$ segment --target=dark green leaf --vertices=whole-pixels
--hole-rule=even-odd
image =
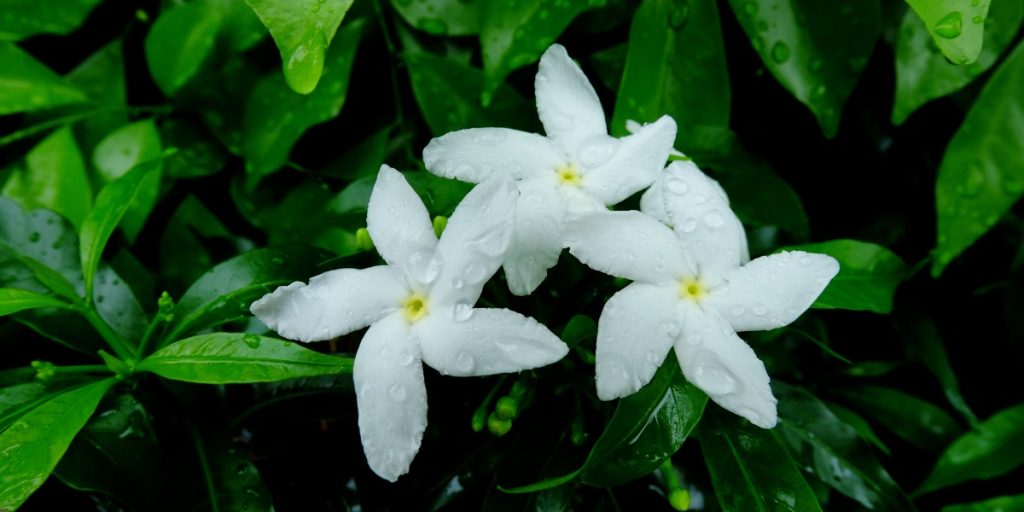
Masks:
[[[101,264],[95,275],[93,306],[109,326],[132,345],[136,345],[143,335],[147,324],[147,320],[139,301],[130,287],[106,264]]]
[[[597,331],[597,325],[594,320],[585,315],[575,315],[568,321],[561,334],[561,339],[571,348],[585,341],[594,341]]]
[[[78,28],[91,12],[102,0],[80,0],[72,2],[65,0],[38,0],[34,1],[14,0],[0,0],[0,9],[4,13],[0,18],[0,41],[15,41],[39,34],[51,34],[66,35]]]
[[[929,475],[915,493],[923,494],[971,480],[985,480],[1005,474],[1024,464],[1024,403],[1000,411],[977,425],[973,431],[965,434],[952,443],[941,456]]]
[[[81,225],[92,204],[92,193],[83,159],[70,128],[62,127],[45,138],[26,155],[23,164],[16,166],[2,190],[3,195],[15,199],[26,209],[46,208],[62,215],[73,223],[76,227]]]
[[[716,2],[681,2],[674,0],[647,0],[636,10],[630,30],[629,48],[610,131],[618,135],[624,135],[626,121],[650,122],[665,114],[672,115],[680,128],[677,135],[678,144],[685,150],[689,131],[699,126],[728,127],[730,110],[730,87]]]
[[[779,411],[780,421],[777,433],[799,466],[836,490],[872,510],[891,511],[905,511],[915,509],[908,498],[887,473],[854,429],[841,421],[820,401],[805,390],[773,381],[773,389],[779,401]]]
[[[834,137],[838,130],[840,115],[844,104],[873,50],[881,26],[881,10],[878,0],[867,0],[859,2],[838,2],[811,0],[730,0],[733,10],[755,49],[766,66],[783,86],[814,113],[826,137]]]
[[[169,379],[190,382],[212,384],[267,382],[294,378],[336,374],[351,371],[352,359],[327,355],[312,351],[292,342],[263,337],[249,333],[215,333],[196,336],[173,343],[154,353],[136,366],[136,370],[155,373]]]
[[[223,169],[228,156],[225,151],[202,125],[188,120],[171,119],[161,124],[160,129],[160,137],[168,150],[175,149],[174,153],[167,157],[164,163],[164,169],[169,178],[194,178],[212,175]]]
[[[648,474],[676,452],[701,418],[707,401],[707,396],[683,378],[675,357],[671,352],[650,383],[634,394],[620,400],[614,414],[601,436],[595,443],[582,469],[581,480],[588,484],[604,486],[615,486]]]
[[[88,98],[85,93],[65,81],[50,69],[13,44],[0,41],[0,116],[24,112],[31,112],[63,105],[85,102]]]
[[[473,35],[479,33],[478,12],[476,0],[391,0],[391,4],[406,22],[422,31],[435,35],[460,36]]]
[[[887,455],[891,454],[890,450],[875,433],[871,426],[863,417],[852,411],[842,406],[832,403],[828,403],[827,407],[841,422],[845,423],[855,430],[861,438],[870,443]]]
[[[287,162],[291,148],[307,129],[337,116],[346,98],[350,72],[365,23],[361,18],[349,22],[340,30],[337,39],[328,52],[323,67],[322,83],[308,95],[298,94],[286,85],[283,76],[279,72],[274,72],[260,80],[251,93],[245,109],[242,150],[248,162],[248,170],[257,175],[267,174],[279,168]],[[338,3],[333,0],[322,7],[325,11],[328,5]],[[282,6],[291,5],[281,1]]]
[[[205,443],[194,433],[201,471],[193,471],[197,481],[190,487],[199,492],[187,496],[185,500],[195,504],[187,510],[238,511],[274,511],[273,500],[249,455],[242,449],[233,447],[225,442]]]
[[[936,326],[932,320],[920,313],[901,320],[897,326],[907,346],[911,356],[920,360],[935,376],[941,385],[947,399],[954,409],[961,413],[970,425],[976,424],[977,418],[966,402],[960,390],[959,382],[946,353],[944,342],[940,335]]]
[[[386,127],[371,134],[329,164],[325,172],[329,175],[353,180],[358,178],[375,177],[386,157],[391,127]]]
[[[68,298],[75,299],[81,296],[84,285],[78,256],[75,250],[77,243],[73,228],[67,221],[51,211],[39,209],[26,212],[16,203],[0,197],[0,250],[0,282],[0,286],[43,292],[50,289]]]
[[[181,204],[168,222],[160,243],[160,263],[161,277],[167,285],[168,290],[183,290],[210,268],[215,257],[205,243],[215,240],[225,242],[230,240],[231,234],[215,215],[193,196],[188,196]]]
[[[902,23],[896,48],[896,61],[897,79],[895,103],[893,108],[892,119],[895,124],[902,124],[911,113],[928,102],[959,90],[991,67],[1013,39],[1024,16],[1024,0],[1003,0],[994,4],[985,22],[984,43],[976,61],[969,65],[964,66],[951,63],[939,52],[921,19],[911,10],[907,9]]]
[[[943,507],[942,512],[1020,512],[1024,511],[1024,495],[1017,495],[1013,496],[1003,496],[989,499],[981,502],[960,504]]]
[[[169,96],[174,94],[186,84],[196,73],[213,50],[221,23],[221,13],[217,5],[211,0],[198,0],[176,5],[162,12],[147,36],[145,42],[145,52],[148,65],[154,80],[164,93]]]
[[[716,411],[707,416],[700,426],[699,439],[719,504],[724,512],[771,511],[821,511],[816,495],[772,430],[759,429],[748,422],[723,411]]]
[[[946,58],[957,64],[964,65],[974,62],[982,50],[984,22],[988,15],[990,0],[972,0],[969,4],[965,2],[954,2],[947,0],[907,0],[909,4],[924,23],[935,42]]]
[[[351,40],[343,36],[328,50],[345,15],[352,5],[353,0],[246,0],[270,32],[280,52],[283,65],[284,78],[291,89],[298,94],[309,94],[315,90],[322,74],[327,74],[335,61],[332,55],[347,54],[350,62],[358,36]],[[337,46],[342,46],[340,53]]]
[[[787,247],[786,250],[797,250],[830,255],[840,262],[840,271],[816,301],[812,307],[831,309],[866,310],[884,314],[891,312],[893,297],[898,286],[908,274],[908,267],[898,256],[882,246],[870,243],[852,240],[835,240],[826,242]]]
[[[843,387],[838,393],[901,438],[927,451],[937,451],[948,445],[953,438],[962,431],[962,427],[947,413],[933,404],[897,390],[878,386]]]
[[[88,420],[104,395],[116,381],[112,379],[107,379],[60,394],[21,417],[0,435],[0,453],[5,454],[0,460],[0,508],[13,510],[21,505],[49,476],[78,432]]]
[[[436,136],[452,131],[468,128],[490,126],[500,126],[521,129],[531,129],[536,123],[535,108],[513,89],[506,85],[497,85],[491,103],[486,107],[482,107],[477,97],[484,84],[484,75],[480,70],[452,60],[425,53],[404,54],[416,100],[431,132]]]
[[[403,175],[424,202],[429,212],[433,215],[439,215],[450,216],[458,204],[472,188],[472,184],[446,178],[439,177],[426,172],[410,172]]]
[[[75,124],[74,131],[87,164],[91,164],[90,156],[101,140],[117,128],[128,123],[127,110],[127,94],[125,78],[125,65],[122,45],[119,39],[96,51],[65,76],[66,82],[81,89],[89,97],[90,103],[85,105],[74,105],[61,109],[78,112],[93,109],[91,115]]]
[[[951,261],[995,224],[1024,193],[1024,117],[1018,114],[1024,110],[1024,96],[1019,85],[1024,81],[1024,44],[1019,44],[995,72],[969,111],[965,120],[948,145],[940,167],[936,188],[936,205],[938,217],[938,243],[932,268],[932,276],[938,276]]]
[[[153,169],[144,179],[138,194],[121,221],[120,227],[129,241],[133,242],[140,232],[156,202],[159,192],[163,166],[161,139],[153,120],[149,119],[125,125],[106,136],[97,146],[93,154],[93,163],[100,176],[107,182],[114,181],[143,163]]]
[[[6,316],[22,310],[41,308],[67,308],[70,304],[51,296],[30,291],[11,288],[0,288],[0,317]]]
[[[619,89],[624,71],[628,52],[628,43],[622,43],[603,50],[595,52],[590,55],[590,61],[593,69],[597,75],[598,79],[610,90],[615,91]]]

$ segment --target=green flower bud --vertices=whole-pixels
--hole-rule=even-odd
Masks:
[[[444,216],[436,216],[433,220],[433,228],[436,236],[440,237],[444,230],[447,224],[448,218]]]
[[[507,419],[502,418],[495,413],[491,413],[488,418],[487,423],[489,431],[497,437],[501,437],[507,434],[510,430],[512,425],[512,421]]]
[[[36,371],[36,379],[43,381],[53,378],[56,374],[55,366],[53,363],[46,361],[35,360],[31,362],[32,369],[33,367]]]
[[[685,489],[673,489],[669,495],[669,501],[671,506],[676,510],[682,512],[688,510],[691,504],[691,497],[689,492]]]
[[[501,418],[510,420],[517,418],[519,411],[519,402],[516,398],[509,396],[505,396],[498,399],[495,408],[495,413]]]
[[[356,240],[356,245],[360,250],[368,252],[374,250],[375,247],[373,242],[367,229],[365,228],[359,228],[356,232],[355,236]]]

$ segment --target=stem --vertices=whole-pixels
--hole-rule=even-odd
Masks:
[[[137,360],[141,360],[145,355],[145,351],[149,343],[153,338],[159,326],[164,323],[163,316],[158,311],[148,326],[135,352]]]
[[[661,465],[660,468],[666,487],[670,493],[673,490],[682,488],[682,485],[673,467],[671,458],[667,458]]]
[[[218,503],[216,489],[206,453],[202,440],[194,427],[190,427],[189,429],[197,454],[203,474],[210,502],[210,506],[211,512],[219,512],[219,505]]]
[[[86,305],[82,304],[77,308],[84,317],[103,338],[114,352],[124,361],[133,361],[132,352],[127,343],[98,313],[92,305]]]

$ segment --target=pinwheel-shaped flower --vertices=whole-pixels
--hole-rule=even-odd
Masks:
[[[830,256],[794,251],[761,257],[742,265],[745,248],[742,226],[729,208],[724,192],[690,162],[671,163],[661,190],[666,211],[676,231],[640,212],[611,212],[586,216],[566,224],[570,252],[596,270],[635,281],[609,299],[599,319],[596,353],[596,378],[599,397],[608,400],[629,395],[648,383],[673,346],[684,376],[721,406],[764,428],[772,428],[777,421],[776,406],[764,365],[736,332],[777,328],[791,323],[811,305],[838,270],[838,263]]]
[[[505,274],[511,291],[519,296],[529,294],[543,281],[549,268],[554,266],[564,245],[561,229],[563,220],[579,213],[604,209],[651,185],[664,165],[675,137],[676,123],[666,115],[651,124],[639,127],[635,134],[619,139],[608,136],[604,113],[593,87],[562,46],[555,44],[542,55],[535,81],[538,114],[548,136],[502,128],[478,128],[455,131],[434,139],[424,148],[423,157],[428,170],[437,175],[478,183],[497,173],[513,177],[521,193],[516,206],[515,227],[510,250],[504,262]]]
[[[506,309],[473,309],[485,282],[498,269],[509,244],[516,191],[508,176],[496,176],[473,189],[456,209],[439,241],[435,235],[425,206],[398,171],[382,165],[369,202],[367,227],[386,264],[361,270],[347,269],[330,271],[312,278],[308,285],[298,282],[283,286],[252,304],[251,312],[284,337],[304,341],[326,340],[369,326],[358,349],[353,370],[362,443],[369,466],[381,477],[393,481],[406,472],[419,448],[427,420],[427,402],[421,362],[449,376],[479,376],[519,371],[546,365],[561,359],[569,350],[560,339],[535,320]]]

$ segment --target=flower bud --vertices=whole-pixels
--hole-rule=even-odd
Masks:
[[[502,418],[495,413],[491,413],[488,418],[487,423],[489,431],[497,437],[501,437],[505,435],[510,431],[512,424],[511,420]]]
[[[365,228],[359,228],[356,232],[355,236],[356,240],[356,245],[360,250],[368,252],[374,250],[375,247],[373,242],[367,229]]]
[[[505,396],[498,399],[495,408],[495,413],[501,418],[510,420],[517,418],[519,411],[519,402],[516,398],[509,396]]]
[[[444,230],[447,224],[448,218],[444,216],[436,216],[433,220],[433,229],[437,237],[440,237]]]
[[[688,510],[691,504],[691,496],[687,489],[673,489],[669,495],[669,501],[671,506],[676,510],[682,512]]]
[[[46,361],[35,360],[31,362],[31,367],[36,370],[36,379],[43,381],[53,378],[56,374],[55,366],[53,363]]]

